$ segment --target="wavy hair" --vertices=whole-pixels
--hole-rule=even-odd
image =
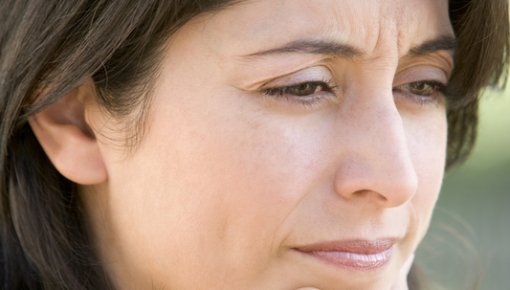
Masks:
[[[44,153],[27,122],[28,117],[56,101],[89,77],[93,78],[98,94],[98,102],[113,115],[120,117],[131,117],[135,132],[139,132],[144,110],[135,117],[130,116],[136,107],[147,108],[149,101],[150,81],[157,72],[163,45],[182,25],[199,14],[222,8],[240,1],[224,0],[147,0],[142,1],[82,0],[69,1],[51,0],[0,0],[0,132],[0,289],[112,289],[92,245],[83,210],[77,195],[77,186],[59,174]],[[458,42],[455,58],[455,68],[447,90],[449,101],[447,111],[449,136],[448,140],[447,167],[451,166],[464,160],[472,149],[476,136],[478,100],[485,87],[501,88],[506,78],[505,68],[510,56],[508,5],[507,0],[449,0],[449,13]],[[418,290],[417,276],[411,275],[411,286]]]

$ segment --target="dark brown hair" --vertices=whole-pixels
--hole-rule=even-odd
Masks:
[[[48,159],[27,123],[27,118],[60,98],[91,76],[98,91],[98,102],[114,116],[127,117],[135,108],[147,106],[149,98],[150,80],[157,72],[161,47],[175,31],[194,16],[234,3],[232,0],[146,0],[142,1],[82,0],[71,1],[47,0],[0,0],[0,142],[0,289],[107,289],[111,287],[96,257],[76,193],[76,185],[59,174]],[[509,57],[508,5],[506,0],[450,0],[450,15],[458,41],[454,72],[447,92],[451,101],[448,105],[449,138],[448,143],[448,166],[465,159],[474,144],[476,133],[478,99],[482,89],[488,86],[502,87],[506,63]],[[138,115],[129,122],[137,128],[144,116]]]

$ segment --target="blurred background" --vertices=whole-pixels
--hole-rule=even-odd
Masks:
[[[447,289],[474,289],[468,286],[479,283],[479,290],[510,290],[510,85],[505,92],[488,91],[481,102],[479,134],[477,144],[473,153],[467,163],[448,172],[433,219],[430,230],[417,254],[417,261],[424,266],[429,275]]]

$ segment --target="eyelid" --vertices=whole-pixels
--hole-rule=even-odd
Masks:
[[[449,78],[446,72],[442,69],[434,66],[428,65],[421,65],[408,68],[396,74],[393,85],[395,87],[401,86],[405,84],[427,80],[431,81],[435,81],[447,85]]]
[[[308,82],[321,81],[328,82],[333,79],[333,75],[330,69],[325,66],[314,66],[316,67],[307,68],[294,73],[276,78],[263,84],[263,88],[269,88],[289,86]]]

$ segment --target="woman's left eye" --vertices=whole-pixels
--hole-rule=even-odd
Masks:
[[[428,80],[430,81],[420,81],[408,83],[394,88],[394,92],[401,93],[412,98],[414,100],[423,105],[431,103],[437,103],[440,99],[441,95],[444,91],[447,85],[438,81]]]

